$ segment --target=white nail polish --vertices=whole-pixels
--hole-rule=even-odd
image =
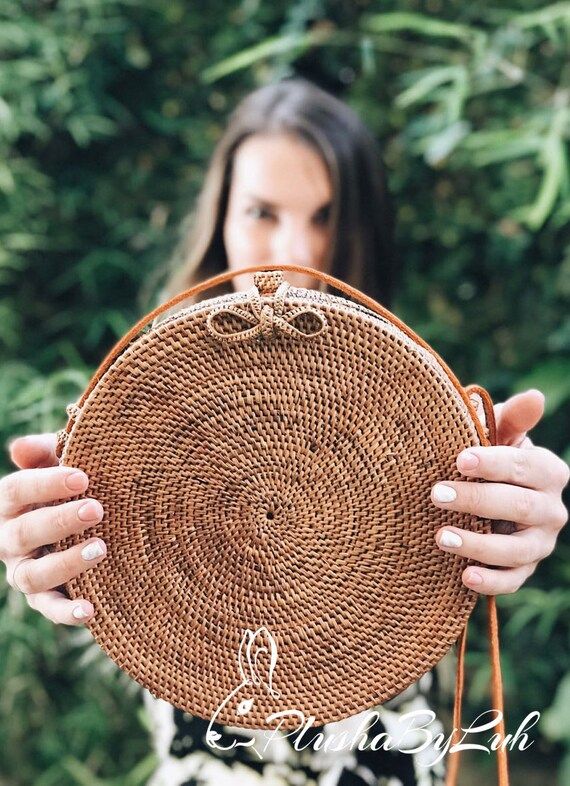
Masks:
[[[73,610],[72,614],[75,619],[83,619],[89,616],[89,614],[84,610],[82,606],[76,606]]]
[[[456,500],[457,494],[454,488],[450,486],[442,484],[436,484],[433,489],[433,495],[435,500],[439,502],[450,502]]]
[[[444,530],[440,537],[440,545],[447,547],[461,547],[463,542],[460,536],[455,533],[450,531]]]
[[[82,549],[81,554],[84,560],[92,560],[104,554],[105,552],[100,542],[96,541],[89,544]]]

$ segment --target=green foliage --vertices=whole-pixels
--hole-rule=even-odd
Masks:
[[[205,165],[231,108],[250,88],[291,72],[305,75],[332,89],[354,107],[382,142],[397,218],[397,243],[403,268],[395,311],[439,351],[464,384],[480,382],[499,400],[529,386],[546,393],[547,412],[531,437],[569,460],[570,273],[568,143],[570,132],[570,4],[515,0],[507,6],[441,0],[337,3],[332,0],[243,0],[239,3],[211,0],[207,6],[175,0],[0,0],[0,428],[4,441],[17,434],[57,430],[65,423],[65,404],[78,398],[91,372],[112,345],[154,302],[183,217],[201,186]],[[121,674],[81,629],[58,628],[28,609],[23,598],[5,590],[0,595],[0,740],[0,785],[142,784],[154,766],[136,686]],[[566,530],[555,552],[517,594],[499,597],[509,728],[533,709],[543,709],[540,750],[561,756],[560,784],[570,775],[567,709],[570,631],[570,545]],[[488,660],[484,647],[484,620],[478,607],[470,637],[469,712],[488,705]],[[4,455],[3,471],[13,469]]]
[[[119,669],[94,642],[88,629],[56,626],[29,608],[23,595],[11,591],[5,581],[3,565],[0,574],[0,723],[2,731],[2,755],[0,759],[0,783],[52,786],[87,784],[91,786],[143,786],[157,762],[148,747],[148,734],[142,709],[139,686]]]

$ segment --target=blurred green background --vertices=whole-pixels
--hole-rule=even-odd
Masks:
[[[180,220],[192,207],[211,152],[234,105],[250,89],[286,74],[303,74],[350,103],[381,141],[397,218],[397,249],[404,270],[393,310],[438,350],[464,384],[479,382],[498,400],[531,386],[546,394],[546,415],[532,433],[533,440],[569,460],[570,332],[570,183],[568,173],[570,122],[570,3],[401,1],[281,0],[211,0],[205,4],[171,0],[0,0],[0,427],[4,444],[15,435],[58,430],[66,423],[65,404],[76,400],[107,350],[155,301],[180,232]],[[54,625],[29,609],[23,596],[10,590],[0,569],[0,785],[5,785],[144,784],[155,766],[138,686],[105,657],[86,629]],[[498,597],[508,732],[535,708],[542,714],[528,751],[512,754],[513,783],[570,783],[570,534],[565,527],[556,549],[518,593]],[[466,720],[489,707],[484,601],[479,603],[470,623]],[[437,701],[442,718],[450,716],[454,661],[447,658],[441,664]],[[494,782],[494,759],[483,753],[469,759],[464,782]],[[3,450],[1,474],[14,470]]]

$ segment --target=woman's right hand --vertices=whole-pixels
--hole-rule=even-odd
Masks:
[[[102,520],[104,513],[101,503],[91,497],[66,502],[53,506],[45,506],[45,503],[76,496],[86,491],[89,482],[86,474],[80,470],[59,465],[55,452],[56,434],[41,434],[17,438],[9,444],[11,460],[21,470],[0,478],[0,560],[6,564],[7,580],[11,587],[25,593],[29,606],[56,624],[81,625],[93,616],[94,606],[85,599],[70,600],[56,588],[103,560],[106,553],[105,543],[100,538],[90,538],[63,551],[44,554],[43,547],[73,534],[80,533]],[[100,543],[104,553],[92,559],[82,557],[82,548]],[[78,608],[85,613],[76,617]]]

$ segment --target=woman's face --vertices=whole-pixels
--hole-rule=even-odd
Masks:
[[[244,141],[235,152],[228,204],[223,230],[224,243],[230,269],[235,270],[258,264],[271,263],[287,265],[297,264],[324,271],[326,254],[331,242],[331,232],[329,216],[332,196],[332,187],[327,169],[321,157],[306,143],[291,135],[283,134],[255,134]],[[306,274],[286,273],[285,277],[293,286],[316,287],[318,282]],[[239,291],[252,287],[254,275],[248,274],[233,279],[234,288]]]

